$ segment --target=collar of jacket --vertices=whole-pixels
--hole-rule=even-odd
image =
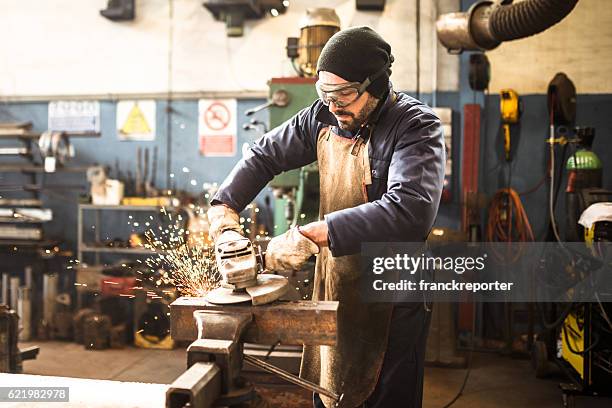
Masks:
[[[391,83],[389,83],[389,90],[373,112],[365,125],[361,127],[354,133],[350,131],[339,128],[338,123],[334,115],[330,112],[328,107],[321,103],[320,108],[316,114],[315,119],[320,122],[326,124],[331,125],[335,127],[334,131],[340,136],[347,137],[354,137],[358,135],[361,129],[371,124],[376,124],[383,113],[387,111],[394,102],[395,98]]]

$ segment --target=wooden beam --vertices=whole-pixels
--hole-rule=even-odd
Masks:
[[[259,306],[245,305],[217,305],[206,302],[204,298],[182,297],[170,304],[171,324],[171,335],[173,339],[180,341],[194,341],[197,337],[197,328],[193,313],[198,310],[208,310],[226,313],[252,313],[253,321],[248,327],[242,340],[249,343],[268,344],[274,344],[278,341],[287,345],[335,345],[337,336],[337,316],[338,302],[326,301],[321,302],[301,301],[277,301],[273,303]]]

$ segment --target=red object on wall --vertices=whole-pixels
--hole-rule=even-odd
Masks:
[[[469,234],[471,225],[480,223],[478,207],[478,181],[480,152],[481,108],[479,104],[466,104],[463,111],[464,117],[462,163],[462,229]],[[458,330],[468,332],[472,331],[472,319],[475,305],[467,298],[466,302],[459,305],[458,312]]]
[[[103,276],[101,279],[101,291],[103,296],[110,296],[129,295],[133,295],[133,289],[136,285],[136,277],[119,277]]]
[[[462,163],[462,227],[465,232],[468,232],[469,226],[473,223],[479,223],[477,206],[475,206],[478,189],[478,181],[480,150],[481,108],[479,104],[465,104],[464,109],[463,146]]]

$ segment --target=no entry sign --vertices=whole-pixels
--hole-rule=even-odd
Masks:
[[[203,99],[199,101],[199,147],[200,153],[204,156],[222,157],[233,156],[236,154],[237,124],[236,120],[237,104],[236,99]]]

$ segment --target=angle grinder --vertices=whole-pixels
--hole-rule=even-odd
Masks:
[[[265,258],[260,246],[254,244],[247,238],[235,231],[229,230],[222,233],[215,245],[215,256],[217,265],[222,278],[221,286],[209,292],[206,297],[207,301],[217,304],[230,304],[246,302],[250,302],[254,305],[266,304],[276,300],[286,293],[288,286],[288,281],[285,277],[268,273],[264,273],[265,269]]]

